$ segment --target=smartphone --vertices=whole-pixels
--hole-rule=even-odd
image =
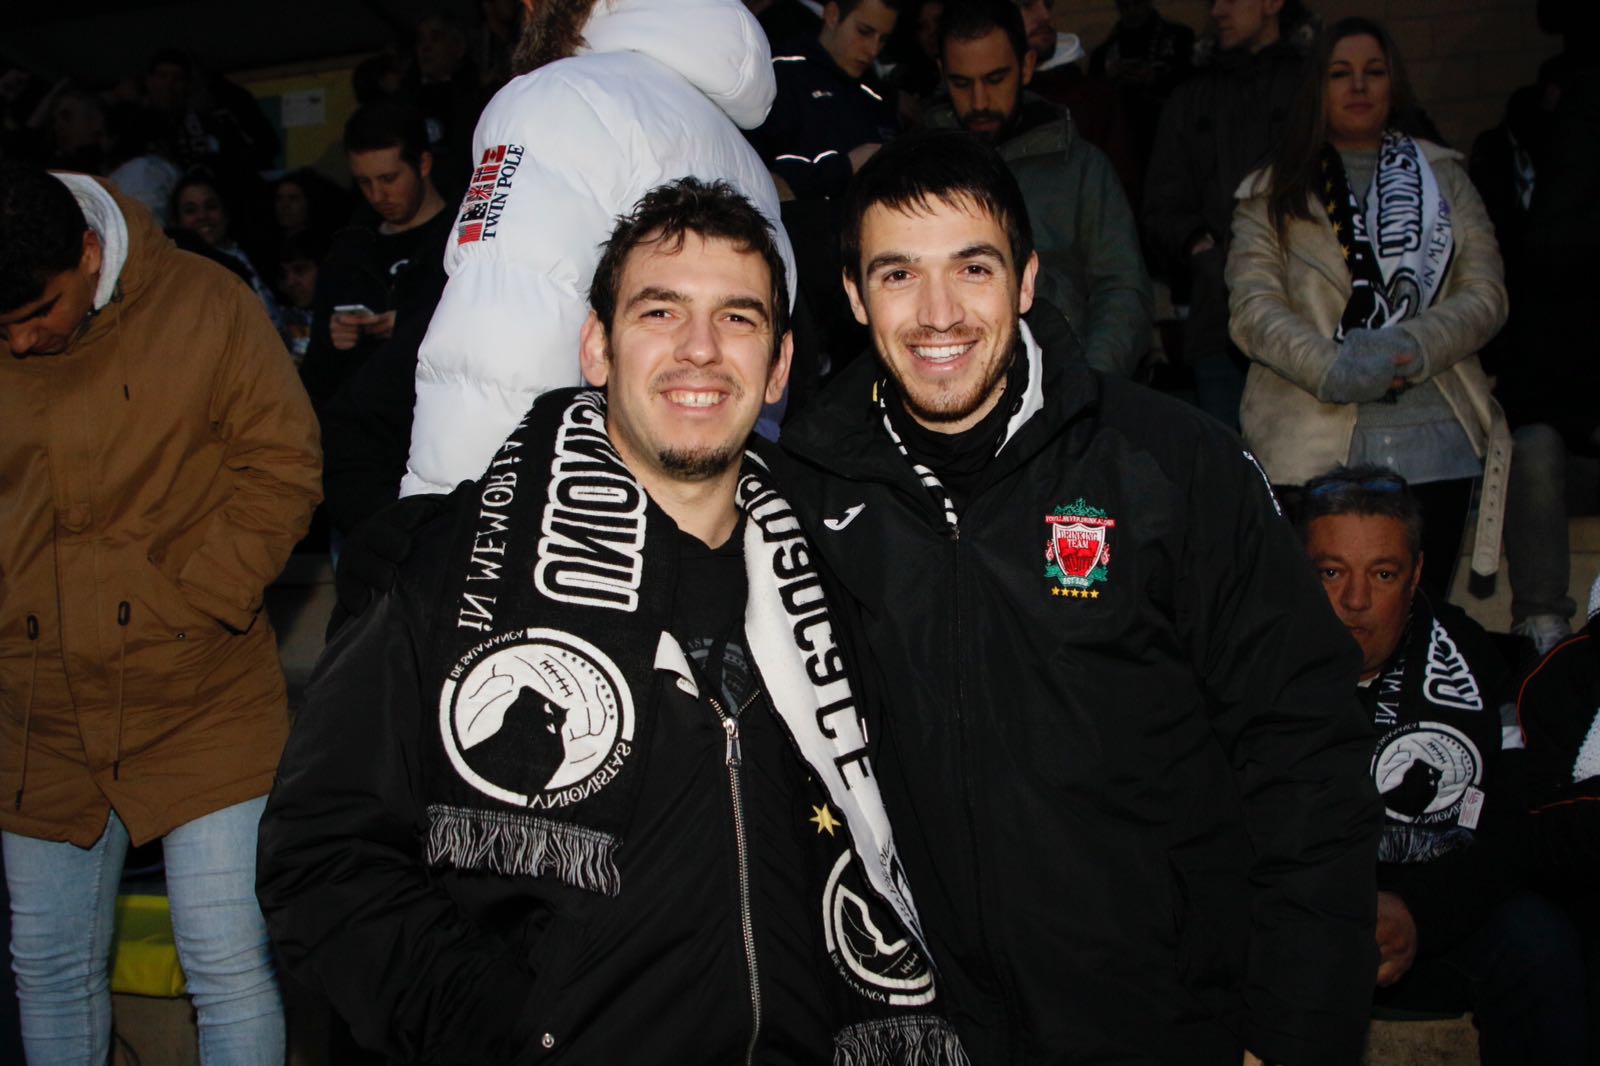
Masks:
[[[376,313],[364,304],[344,304],[333,307],[333,313],[339,315],[362,316],[370,317]]]

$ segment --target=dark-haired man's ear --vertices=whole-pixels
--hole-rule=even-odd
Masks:
[[[1025,86],[1031,83],[1037,67],[1037,56],[1033,49],[1029,47],[1024,49],[1021,71],[1021,83]]]
[[[604,387],[608,382],[610,365],[607,331],[592,309],[584,321],[580,335],[580,367],[586,381],[597,388]]]
[[[82,253],[79,266],[82,273],[86,275],[97,275],[101,269],[103,262],[103,244],[97,232],[92,229],[86,228],[83,235]]]
[[[843,284],[854,316],[857,322],[862,325],[869,325],[867,310],[860,294],[859,288],[847,270],[843,275]]]
[[[793,347],[793,331],[785,331],[779,346],[776,358],[771,362],[763,401],[768,404],[777,403],[783,396],[792,367]]]
[[[432,151],[424,149],[419,155],[418,170],[420,176],[424,179],[428,179],[431,175],[434,164],[434,157]]]

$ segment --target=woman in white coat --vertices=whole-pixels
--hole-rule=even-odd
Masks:
[[[1476,353],[1501,327],[1508,311],[1501,262],[1490,222],[1456,152],[1414,136],[1418,114],[1400,56],[1385,29],[1368,19],[1347,18],[1327,28],[1318,43],[1284,138],[1267,165],[1240,186],[1227,267],[1231,335],[1252,360],[1240,413],[1245,438],[1276,486],[1297,486],[1339,464],[1378,463],[1411,481],[1428,517],[1423,585],[1439,599],[1447,592],[1476,478],[1486,478],[1472,569],[1485,575],[1495,571],[1509,436]]]

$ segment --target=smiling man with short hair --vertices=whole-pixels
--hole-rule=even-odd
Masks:
[[[1022,322],[1038,291],[1039,267],[1025,201],[1004,159],[965,132],[912,133],[888,145],[857,175],[844,208],[844,280],[856,317],[870,330],[879,359],[850,364],[785,432],[786,476],[822,554],[859,610],[885,703],[876,768],[899,827],[906,870],[921,889],[931,944],[962,1040],[979,1062],[1347,1065],[1360,1054],[1370,988],[1372,852],[1378,812],[1364,771],[1369,733],[1349,697],[1355,658],[1309,574],[1260,472],[1234,438],[1191,409],[1088,367],[1058,317]]]
[[[783,259],[766,219],[727,185],[686,178],[651,191],[611,234],[594,276],[579,360],[594,389],[550,391],[537,401],[480,478],[448,496],[404,503],[438,509],[394,587],[340,634],[317,669],[262,825],[260,895],[285,964],[322,987],[362,1042],[405,1061],[451,1062],[702,1063],[925,1062],[963,1066],[888,823],[825,577],[750,435],[763,404],[783,391],[791,359]]]

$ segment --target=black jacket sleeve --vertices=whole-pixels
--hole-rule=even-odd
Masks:
[[[409,452],[414,404],[417,357],[430,320],[425,314],[400,319],[392,336],[356,370],[344,387],[319,410],[324,453],[324,497],[334,528],[347,535],[367,518],[397,500]]]
[[[1163,107],[1145,177],[1142,217],[1144,232],[1158,272],[1168,276],[1187,269],[1189,245],[1210,231],[1205,213],[1206,162],[1196,158],[1198,147],[1193,132],[1196,86],[1192,81],[1178,88]],[[1209,234],[1220,243],[1225,234]]]
[[[836,132],[826,122],[828,115],[818,109],[811,97],[812,83],[798,74],[782,71],[777,78],[778,94],[765,122],[747,136],[769,169],[784,179],[797,198],[811,199],[841,194],[853,174],[848,152],[856,145],[839,146],[835,142]]]
[[[419,686],[423,640],[416,604],[430,602],[434,590],[406,582],[340,632],[321,659],[293,729],[259,832],[257,889],[279,957],[290,972],[326,994],[361,1043],[401,1061],[446,1064],[516,1062],[533,1041],[533,974],[527,962],[468,920],[452,899],[432,882],[421,855],[426,819],[420,788],[420,736],[430,717]]]
[[[1206,437],[1194,453],[1177,612],[1212,710],[1212,728],[1233,766],[1254,856],[1243,1035],[1246,1048],[1267,1059],[1305,1066],[1357,1062],[1364,1041],[1376,960],[1374,867],[1382,812],[1367,767],[1372,740],[1370,726],[1353,697],[1358,664],[1353,643],[1334,617],[1287,522],[1278,515],[1263,474],[1231,438],[1219,432]]]

